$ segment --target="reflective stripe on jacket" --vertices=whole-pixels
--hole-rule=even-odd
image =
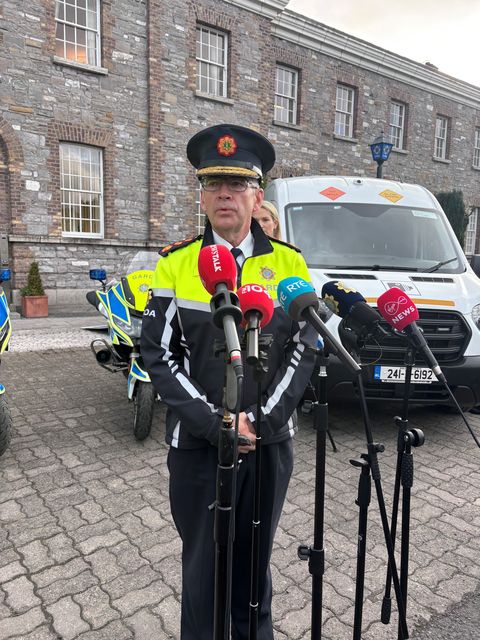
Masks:
[[[219,430],[224,412],[223,405],[225,361],[223,356],[217,357],[214,353],[214,341],[224,341],[224,331],[214,326],[210,306],[211,295],[203,288],[198,271],[198,255],[202,247],[214,243],[211,228],[208,223],[204,235],[167,253],[159,259],[152,284],[153,295],[146,308],[142,327],[141,350],[144,363],[158,392],[167,405],[166,440],[173,447],[194,448],[217,444]],[[274,300],[275,308],[271,322],[261,332],[274,335],[274,340],[268,351],[267,371],[262,384],[262,444],[278,442],[293,436],[296,429],[294,413],[313,371],[315,355],[313,351],[318,335],[309,325],[292,321],[278,305],[276,290],[278,283],[285,278],[294,275],[309,281],[310,277],[304,259],[296,249],[266,236],[256,221],[252,221],[251,229],[254,237],[254,253],[244,261],[241,277],[242,284],[256,283],[265,287]],[[257,384],[254,380],[252,367],[245,363],[242,411],[246,411],[252,421],[256,422]]]

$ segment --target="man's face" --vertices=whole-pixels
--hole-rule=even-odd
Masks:
[[[243,178],[211,176],[204,178],[201,194],[201,206],[207,215],[214,230],[221,235],[226,234],[247,235],[250,227],[252,214],[259,209],[263,200],[263,190],[258,187],[255,180],[249,181]],[[246,189],[242,191],[235,190],[247,185]]]

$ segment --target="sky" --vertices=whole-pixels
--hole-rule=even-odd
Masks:
[[[429,62],[437,66],[440,71],[480,87],[480,57],[478,53],[478,42],[480,38],[480,0],[290,0],[287,8],[298,13],[420,63]]]

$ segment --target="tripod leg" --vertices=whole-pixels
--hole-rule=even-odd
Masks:
[[[405,449],[402,464],[402,485],[403,489],[402,498],[402,528],[401,551],[400,582],[405,612],[407,608],[408,578],[409,556],[410,524],[410,516],[411,488],[413,487],[414,475],[414,462],[413,458],[412,447],[418,447],[423,445],[425,440],[423,432],[419,429],[412,429],[404,433]],[[399,626],[398,635],[399,640],[402,640],[401,631]]]
[[[337,452],[337,448],[335,442],[331,433],[329,429],[327,429],[327,433],[332,447],[332,449],[335,453]]]
[[[401,476],[402,462],[404,446],[403,432],[399,431],[397,441],[397,458],[393,500],[392,504],[391,535],[393,546],[395,547],[397,528],[398,514],[400,495]],[[381,617],[382,624],[389,624],[391,615],[391,605],[392,607],[391,592],[392,576],[390,567],[388,564],[384,597],[382,602]]]
[[[356,503],[359,507],[358,545],[357,550],[356,587],[353,640],[361,640],[361,632],[363,609],[364,585],[366,553],[366,544],[368,507],[370,503],[371,495],[371,484],[370,467],[367,456],[362,455],[361,459],[356,459],[350,460],[351,465],[361,468],[361,473],[359,478],[358,493]]]
[[[405,613],[407,609],[408,568],[409,562],[410,515],[410,510],[411,488],[413,484],[413,455],[409,444],[403,456],[402,465],[402,484],[403,488],[402,495],[402,524],[401,547],[400,583]],[[401,631],[399,627],[399,640],[402,640]]]

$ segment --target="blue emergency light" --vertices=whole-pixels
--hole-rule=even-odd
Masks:
[[[107,274],[105,269],[91,269],[89,272],[90,279],[95,280],[103,281],[106,280]]]

